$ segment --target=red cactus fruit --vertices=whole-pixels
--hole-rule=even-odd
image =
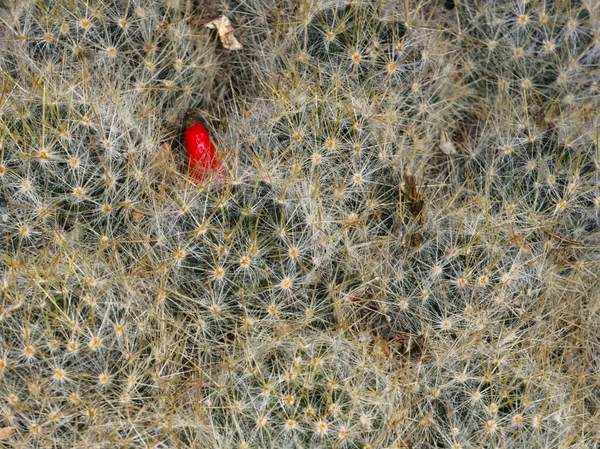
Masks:
[[[216,149],[212,142],[208,133],[204,126],[197,122],[185,130],[184,137],[188,155],[189,167],[190,173],[193,178],[199,181],[204,181],[214,173],[220,177],[224,174],[224,169],[221,163]]]

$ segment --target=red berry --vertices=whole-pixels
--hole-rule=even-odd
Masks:
[[[185,131],[184,137],[188,155],[190,174],[197,180],[202,181],[206,179],[211,173],[215,173],[219,175],[223,175],[223,167],[220,162],[215,146],[213,144],[207,131],[201,123],[195,123]]]

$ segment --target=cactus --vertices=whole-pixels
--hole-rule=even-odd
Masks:
[[[13,447],[358,448],[593,447],[600,436],[598,249],[600,201],[598,130],[599,7],[592,1],[335,1],[331,0],[227,2],[219,7],[233,22],[243,50],[224,50],[213,31],[200,26],[208,9],[195,2],[164,0],[8,2],[0,12],[0,262],[0,427],[14,427]],[[195,179],[188,166],[182,138],[188,113],[201,113],[223,160],[224,177]]]

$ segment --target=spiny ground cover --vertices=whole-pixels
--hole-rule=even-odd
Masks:
[[[10,447],[24,448],[595,448],[600,437],[600,298],[598,293],[600,193],[599,114],[600,5],[593,1],[322,1],[262,0],[225,2],[216,9],[231,18],[243,50],[225,51],[213,31],[199,25],[212,5],[189,1],[59,1],[5,1],[0,13],[0,425],[13,428]],[[187,113],[201,114],[222,160],[224,174],[211,178],[189,176],[182,136]]]

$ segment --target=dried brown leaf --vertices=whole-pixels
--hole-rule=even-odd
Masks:
[[[220,16],[220,17],[206,24],[205,27],[212,28],[216,28],[223,47],[230,50],[238,50],[242,48],[242,46],[239,42],[234,35],[234,30],[230,20],[225,16]]]

